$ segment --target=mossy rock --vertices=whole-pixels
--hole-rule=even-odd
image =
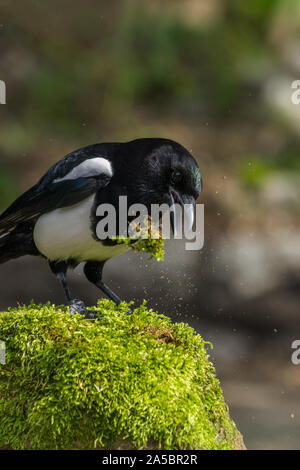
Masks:
[[[0,314],[0,339],[6,343],[6,364],[0,366],[0,448],[7,446],[13,449],[57,449],[128,448],[197,449],[228,449],[243,448],[242,439],[229,415],[214,368],[209,359],[207,351],[211,345],[203,340],[194,330],[184,323],[172,323],[169,318],[149,310],[143,305],[133,311],[131,316],[126,315],[128,304],[121,304],[118,308],[109,300],[102,300],[98,302],[99,320],[90,321],[79,315],[69,316],[66,307],[56,307],[52,305],[31,305],[10,310]]]

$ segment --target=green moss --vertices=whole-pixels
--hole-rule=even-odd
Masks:
[[[129,442],[136,448],[159,447],[166,449],[234,449],[238,431],[230,418],[214,368],[208,358],[207,349],[211,346],[184,323],[174,324],[166,317],[149,310],[143,305],[136,309],[131,316],[125,315],[128,310],[127,303],[116,307],[111,301],[102,300],[98,302],[99,320],[90,322],[80,315],[69,316],[66,307],[55,307],[51,305],[31,305],[10,310],[0,315],[0,339],[6,343],[7,363],[0,366],[0,447],[7,445],[14,449],[35,449],[112,448],[116,443]]]
[[[151,259],[155,257],[158,261],[162,261],[164,258],[164,244],[165,240],[163,238],[161,225],[157,225],[153,222],[152,224],[150,217],[146,216],[142,221],[140,221],[131,227],[131,230],[135,230],[134,234],[136,234],[135,238],[120,236],[113,237],[120,244],[124,244],[136,251],[140,251],[145,252],[149,254]]]
[[[165,242],[162,238],[156,239],[152,239],[150,235],[147,239],[140,238],[136,240],[132,240],[131,238],[116,237],[116,241],[120,244],[124,244],[131,247],[134,251],[141,251],[150,254],[149,260],[150,259],[156,258],[157,261],[164,261],[164,242]]]

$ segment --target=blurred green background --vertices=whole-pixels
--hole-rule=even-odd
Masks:
[[[300,272],[299,220],[300,172],[299,146],[300,132],[300,106],[292,103],[292,82],[300,78],[300,2],[292,0],[143,0],[30,1],[18,2],[0,0],[0,77],[7,85],[7,105],[0,105],[0,210],[4,209],[23,191],[35,183],[49,166],[72,150],[93,143],[105,141],[124,141],[139,137],[166,137],[178,141],[189,149],[198,160],[204,179],[204,192],[198,201],[205,204],[205,248],[199,253],[185,252],[183,243],[170,241],[165,264],[157,264],[133,253],[113,260],[105,272],[105,279],[127,300],[148,298],[149,305],[179,321],[187,321],[207,339],[216,343],[213,355],[228,404],[249,448],[300,448],[300,368],[291,363],[291,342],[299,338]],[[63,296],[44,264],[39,260],[25,258],[0,267],[0,308],[31,300],[64,302]],[[73,286],[85,300],[95,304],[96,294],[79,272],[73,275]]]

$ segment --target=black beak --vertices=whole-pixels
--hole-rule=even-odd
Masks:
[[[195,201],[194,199],[189,197],[183,196],[183,197],[176,191],[172,189],[170,192],[170,200],[169,204],[170,208],[170,217],[172,229],[174,236],[178,236],[181,225],[182,211],[177,208],[176,205],[179,204],[183,209],[187,227],[189,231],[192,229],[194,221]]]

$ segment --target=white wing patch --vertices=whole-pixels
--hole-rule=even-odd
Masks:
[[[99,158],[88,159],[83,162],[71,170],[68,174],[61,178],[58,178],[53,181],[55,183],[66,180],[74,180],[83,177],[91,177],[96,176],[101,174],[105,174],[111,177],[113,173],[111,164],[108,160],[104,158],[98,157]]]

